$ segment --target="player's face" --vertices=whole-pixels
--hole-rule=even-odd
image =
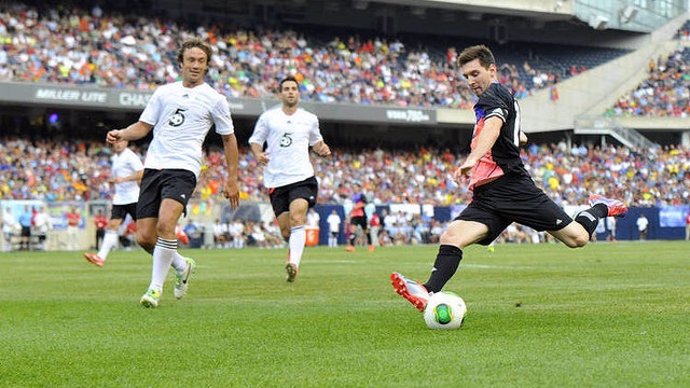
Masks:
[[[289,107],[293,107],[297,105],[299,101],[299,89],[297,83],[293,81],[287,81],[282,84],[280,94],[281,99],[284,105]]]
[[[463,75],[467,80],[471,88],[477,96],[481,95],[492,83],[496,76],[496,66],[493,64],[489,65],[488,69],[481,65],[479,59],[475,59],[462,65],[462,71]]]
[[[186,49],[183,54],[182,73],[183,82],[188,86],[195,86],[201,84],[208,69],[208,58],[205,52],[201,49],[197,47],[191,47],[193,48]]]

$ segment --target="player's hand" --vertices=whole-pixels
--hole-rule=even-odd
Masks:
[[[322,157],[327,157],[331,155],[331,153],[330,149],[328,145],[322,142],[321,142],[314,147],[314,152],[318,155]]]
[[[107,133],[106,140],[109,144],[114,144],[121,140],[122,140],[122,130],[112,130]]]
[[[227,181],[224,186],[223,194],[225,198],[229,200],[232,209],[236,209],[239,205],[239,191],[237,183],[232,181]]]
[[[460,182],[464,176],[469,176],[469,172],[470,173],[472,168],[476,165],[477,161],[473,159],[469,158],[467,158],[461,166],[456,169],[453,176],[456,182],[460,183]]]
[[[528,143],[528,138],[524,132],[520,132],[519,139],[519,143],[522,147],[523,146]]]
[[[267,153],[266,152],[262,152],[258,154],[257,155],[256,157],[260,165],[267,165],[270,159],[269,158]]]

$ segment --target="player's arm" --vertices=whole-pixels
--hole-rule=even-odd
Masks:
[[[238,171],[238,161],[239,159],[238,146],[235,133],[227,135],[221,135],[227,167],[227,179],[225,183],[224,192],[225,197],[230,201],[231,208],[236,209],[239,205]]]
[[[257,121],[255,125],[254,131],[248,142],[249,142],[250,148],[253,155],[257,160],[260,164],[265,165],[269,162],[269,158],[267,154],[263,149],[263,146],[268,136],[269,132],[269,128],[266,122],[267,120],[264,113],[262,114]]]
[[[112,180],[113,183],[121,183],[129,181],[133,181],[140,182],[143,176],[144,171],[143,169],[141,170],[136,171],[132,174],[127,176],[121,177],[117,177]]]
[[[119,141],[124,140],[131,141],[140,139],[144,137],[149,134],[153,127],[154,126],[150,124],[142,121],[138,121],[124,129],[120,129],[112,130],[107,133],[106,140],[108,143],[113,144]]]
[[[309,137],[309,143],[316,154],[322,157],[326,157],[332,155],[329,147],[323,140],[323,138],[320,132],[319,122],[317,117],[313,115],[313,120],[312,124],[310,128]]]
[[[250,142],[250,148],[254,156],[260,164],[265,165],[267,164],[269,160],[268,156],[263,150],[263,145],[258,143]]]
[[[472,150],[470,154],[456,172],[456,178],[459,172],[462,175],[467,174],[479,160],[483,156],[493,147],[500,134],[500,131],[503,124],[503,120],[496,116],[487,118],[478,138],[476,147]]]
[[[322,157],[327,157],[331,155],[331,152],[329,146],[322,140],[320,140],[312,146],[312,148],[316,154]]]

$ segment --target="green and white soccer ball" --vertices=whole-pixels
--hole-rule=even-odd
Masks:
[[[466,305],[463,299],[457,295],[451,292],[437,292],[430,297],[424,312],[424,318],[427,326],[431,329],[457,329],[462,326],[467,309]]]

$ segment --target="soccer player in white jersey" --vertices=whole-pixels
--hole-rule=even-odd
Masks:
[[[144,167],[139,157],[127,147],[128,141],[122,140],[113,144],[114,153],[111,158],[112,166],[110,183],[114,184],[114,192],[111,215],[101,247],[98,253],[85,252],[84,256],[87,261],[99,267],[103,267],[110,251],[117,242],[118,238],[118,229],[128,214],[135,222],[137,218],[136,211],[137,202],[139,195],[139,183],[144,171]]]
[[[192,39],[184,42],[178,52],[182,80],[159,87],[153,94],[139,120],[125,129],[109,131],[106,139],[111,145],[121,140],[134,140],[143,138],[153,129],[153,139],[147,151],[137,209],[137,243],[153,256],[153,266],[150,286],[139,302],[146,307],[158,307],[164,282],[171,264],[175,270],[176,278],[174,296],[181,299],[187,292],[188,282],[195,265],[193,260],[182,257],[177,251],[175,228],[195,188],[201,167],[203,141],[211,127],[215,124],[215,131],[221,135],[227,166],[227,176],[223,191],[233,209],[239,205],[238,174],[238,149],[228,103],[225,97],[203,82],[208,70],[212,52],[209,46],[199,39]]]
[[[308,209],[315,205],[318,192],[318,183],[314,175],[314,169],[309,156],[309,146],[320,156],[325,157],[331,154],[330,149],[321,136],[318,119],[315,115],[298,107],[300,97],[298,81],[293,77],[287,77],[279,83],[279,95],[283,106],[264,112],[259,118],[249,142],[253,154],[260,164],[264,165],[264,185],[268,190],[272,206],[280,227],[283,238],[289,242],[289,257],[286,268],[288,282],[295,282],[306,241],[305,223]],[[268,146],[264,152],[264,142]]]

